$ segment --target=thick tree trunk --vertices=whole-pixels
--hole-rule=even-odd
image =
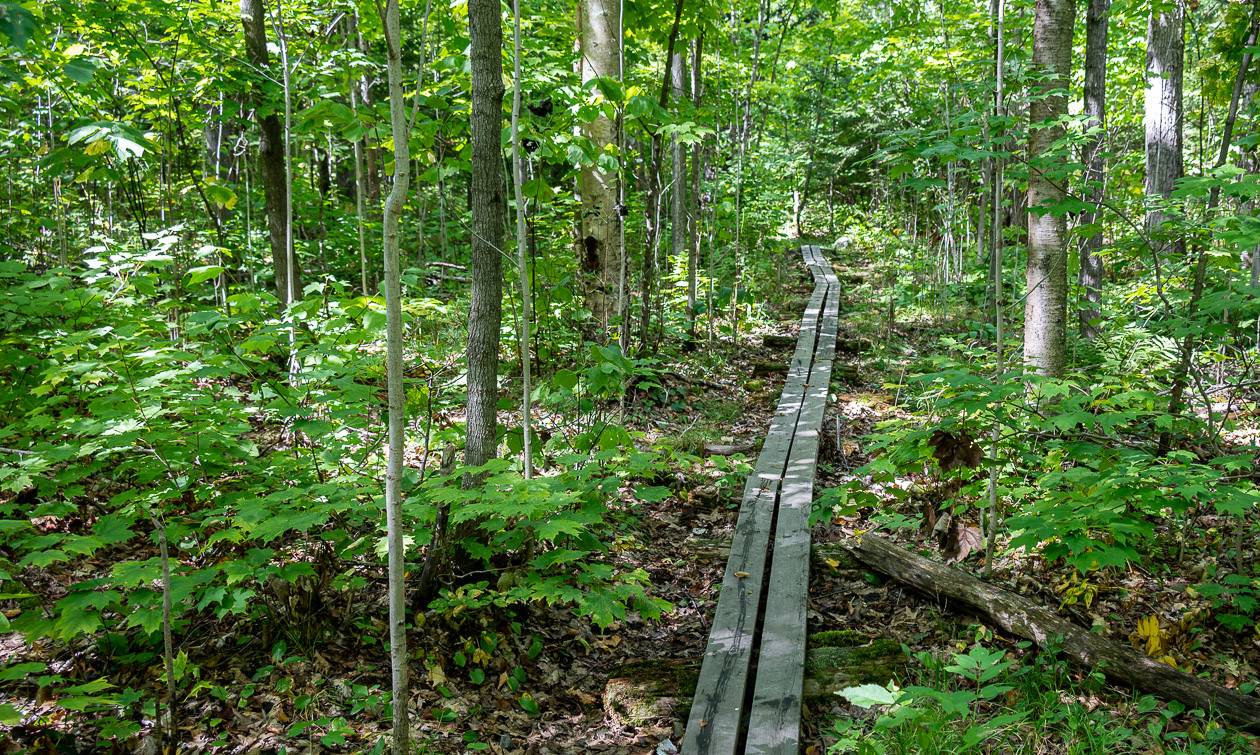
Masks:
[[[1101,215],[1097,208],[1104,199],[1105,162],[1103,152],[1106,121],[1105,97],[1108,27],[1110,4],[1111,0],[1088,0],[1084,84],[1084,106],[1090,129],[1094,132],[1085,145],[1083,159],[1086,169],[1086,189],[1088,201],[1096,207],[1086,212],[1081,219],[1084,225],[1097,223]],[[1095,229],[1081,243],[1079,281],[1084,293],[1084,301],[1079,311],[1079,329],[1082,336],[1092,339],[1098,334],[1097,321],[1100,315],[1101,287],[1105,270],[1099,251],[1104,243],[1101,229]]]
[[[1053,647],[1084,666],[1102,671],[1112,681],[1183,702],[1190,706],[1218,713],[1247,729],[1260,731],[1260,699],[1185,673],[1148,657],[1131,647],[1107,639],[1078,626],[1047,608],[1017,594],[982,581],[958,569],[933,561],[904,549],[879,536],[867,534],[860,539],[843,543],[841,547],[861,562],[938,600],[944,598],[976,610],[1004,630],[1033,641],[1043,648]]]
[[[1260,0],[1253,0],[1250,29],[1232,92],[1217,159],[1214,165],[1214,170],[1222,167],[1227,163],[1240,102],[1252,58],[1252,50],[1260,33]],[[1184,394],[1188,386],[1197,337],[1197,328],[1190,328],[1183,337],[1179,350],[1178,364],[1171,385],[1168,414],[1176,416],[1180,414],[1184,406]],[[1191,296],[1186,309],[1186,318],[1192,321],[1198,312],[1205,286],[1207,270],[1207,251],[1202,240],[1196,243],[1194,256],[1195,262]],[[1210,191],[1206,210],[1210,218],[1219,203],[1220,187],[1215,185]],[[1172,437],[1170,431],[1166,430],[1159,437],[1158,452],[1161,456],[1170,450]]]
[[[467,433],[465,459],[467,465],[478,466],[496,456],[497,442],[498,358],[502,312],[502,277],[501,254],[505,220],[504,165],[501,141],[503,121],[502,37],[501,3],[496,0],[469,0],[469,9],[472,116],[471,120],[472,280],[467,357],[468,367]]]
[[[402,490],[405,419],[405,408],[402,312],[401,302],[400,225],[409,186],[410,168],[407,119],[402,84],[401,41],[398,0],[386,0],[384,24],[387,59],[388,90],[395,161],[394,180],[383,209],[383,242],[387,331],[387,387],[388,447],[385,495],[387,525],[389,630],[392,679],[392,751],[394,755],[406,755],[409,751],[408,707],[409,701],[404,572],[405,568],[404,524],[402,520]]]
[[[1184,61],[1184,8],[1181,0],[1174,0],[1169,4],[1160,4],[1160,12],[1152,12],[1148,24],[1144,113],[1146,170],[1145,192],[1148,203],[1169,197],[1176,180],[1183,175],[1183,83]],[[1156,232],[1165,220],[1166,214],[1154,208],[1148,208],[1146,215],[1146,230],[1148,234]],[[1173,249],[1184,248],[1184,244],[1176,244]]]
[[[1067,99],[1062,93],[1068,87],[1076,0],[1037,0],[1034,21],[1033,66],[1043,77],[1036,86],[1036,96],[1030,106],[1030,118],[1028,204],[1030,209],[1026,278],[1024,359],[1028,365],[1043,375],[1062,375],[1066,361],[1066,300],[1067,288],[1066,219],[1061,212],[1049,213],[1040,209],[1062,200],[1063,190],[1044,172],[1050,167],[1045,152],[1065,133],[1063,127],[1043,125],[1067,114]]]
[[[617,313],[617,293],[623,253],[619,229],[621,219],[618,215],[616,173],[604,170],[598,164],[583,167],[578,182],[581,199],[580,232],[580,263],[587,305],[600,327],[600,339],[605,339],[610,324]],[[580,0],[578,8],[579,63],[583,83],[596,78],[620,79],[620,4],[615,0]],[[615,143],[615,125],[612,119],[602,115],[582,126],[582,132],[590,141],[598,154],[605,154]]]
[[[283,306],[289,305],[289,290],[295,291],[295,298],[301,290],[299,269],[294,255],[290,258],[286,218],[289,189],[285,164],[285,147],[280,119],[273,113],[264,115],[262,88],[255,86],[253,104],[260,133],[259,146],[263,185],[276,292]],[[243,28],[247,57],[251,66],[262,72],[269,68],[263,0],[240,0],[240,16]],[[292,271],[293,281],[288,280]]]

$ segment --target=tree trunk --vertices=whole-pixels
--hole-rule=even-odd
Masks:
[[[617,311],[617,294],[623,251],[619,230],[621,221],[617,206],[616,174],[595,165],[582,167],[578,182],[581,200],[580,223],[580,261],[586,302],[600,328],[600,341],[605,340],[609,326]],[[578,7],[579,63],[582,81],[586,83],[596,78],[621,79],[620,56],[620,4],[615,0],[581,0]],[[602,115],[582,126],[583,135],[591,141],[596,152],[603,156],[615,142],[615,126],[612,119]]]
[[[1184,61],[1184,8],[1181,0],[1173,0],[1159,12],[1152,12],[1148,24],[1144,113],[1146,171],[1145,192],[1148,203],[1169,197],[1176,180],[1183,175],[1183,83]],[[1157,231],[1166,218],[1166,213],[1148,206],[1146,217],[1146,231],[1148,235]],[[1176,244],[1173,250],[1184,249],[1184,244]]]
[[[1250,28],[1237,75],[1234,83],[1217,159],[1213,170],[1223,167],[1227,162],[1241,97],[1252,59],[1252,50],[1260,33],[1260,0],[1253,0]],[[1197,336],[1197,328],[1191,326],[1183,337],[1179,350],[1179,358],[1171,386],[1168,413],[1175,416],[1180,414],[1184,405],[1184,394],[1188,385]],[[1200,239],[1195,246],[1195,263],[1191,296],[1186,309],[1186,316],[1191,322],[1198,312],[1205,286],[1207,270],[1207,251]],[[1207,205],[1207,213],[1210,218],[1220,201],[1220,185],[1211,188]],[[1158,449],[1160,455],[1166,454],[1170,450],[1172,434],[1168,429],[1160,434]],[[1208,406],[1209,422],[1212,408]]]
[[[467,358],[468,366],[467,433],[465,463],[478,467],[496,456],[497,444],[498,357],[502,311],[502,278],[501,255],[505,218],[503,153],[501,147],[503,86],[501,4],[496,0],[469,0],[468,9],[470,34],[471,91],[472,109],[471,122],[472,277]]]
[[[646,228],[642,282],[642,298],[640,332],[641,349],[649,354],[655,352],[656,342],[652,332],[652,318],[659,274],[656,257],[660,235],[661,215],[661,164],[663,160],[663,140],[660,132],[654,132],[651,137],[644,171],[646,180],[645,201]],[[671,72],[681,20],[684,0],[675,0],[673,20],[667,46],[658,104],[663,111],[667,106],[670,90]]]
[[[675,136],[671,136],[672,165],[671,216],[672,255],[675,259],[683,256],[690,261],[690,254],[688,228],[687,181],[686,149]],[[686,67],[682,52],[676,52],[671,62],[671,81],[673,94],[677,102],[682,102],[688,95],[688,85]],[[694,325],[694,313],[689,299],[686,317],[688,324],[688,333],[692,332]]]
[[[701,203],[700,199],[703,145],[701,141],[693,145],[690,192],[689,197],[689,222],[688,229],[689,241],[686,272],[687,278],[688,338],[693,341],[696,335],[697,301],[698,290],[697,279],[700,251],[700,224]],[[693,105],[698,112],[701,105],[703,80],[701,74],[703,51],[703,29],[694,44],[691,77],[691,92]]]
[[[530,336],[532,309],[526,228],[525,201],[523,194],[524,174],[519,123],[520,119],[522,92],[520,25],[519,0],[513,0],[513,95],[511,119],[512,163],[514,197],[516,209],[516,236],[518,273],[521,298],[521,316],[518,341],[521,360],[522,398],[522,476],[528,481],[532,476],[531,421],[531,377]]]
[[[260,133],[259,148],[267,219],[276,292],[282,306],[287,307],[290,302],[289,291],[301,292],[300,273],[295,259],[290,260],[286,222],[286,212],[289,190],[284,157],[285,147],[280,120],[274,113],[263,115],[264,100],[262,87],[254,86],[253,106]],[[240,0],[240,16],[243,28],[247,57],[251,66],[260,71],[267,71],[269,66],[263,5],[263,0]],[[292,266],[293,281],[288,280]]]
[[[1089,0],[1086,21],[1086,41],[1084,87],[1084,108],[1092,134],[1084,146],[1083,161],[1086,167],[1085,179],[1088,201],[1097,208],[1104,199],[1105,163],[1103,153],[1106,120],[1105,103],[1108,21],[1111,0]],[[1084,293],[1084,302],[1079,311],[1079,329],[1082,336],[1091,340],[1098,335],[1097,321],[1100,315],[1101,286],[1105,270],[1099,252],[1103,242],[1102,229],[1094,229],[1081,243],[1079,281]],[[1082,216],[1081,222],[1087,226],[1098,222],[1101,216],[1097,209],[1091,209]]]
[[[1036,97],[1030,105],[1030,117],[1028,203],[1030,209],[1026,277],[1024,358],[1027,364],[1043,375],[1061,376],[1066,363],[1066,296],[1067,290],[1066,219],[1061,212],[1043,212],[1040,208],[1060,202],[1064,192],[1044,172],[1048,166],[1047,151],[1064,133],[1063,126],[1042,126],[1067,114],[1067,99],[1061,92],[1068,87],[1076,0],[1037,0],[1034,20],[1033,67],[1044,76],[1036,86]]]
[[[401,42],[398,0],[386,0],[383,22],[387,52],[387,75],[395,164],[393,184],[384,205],[383,218],[384,284],[386,302],[388,442],[385,500],[387,523],[389,630],[392,679],[392,751],[394,755],[406,755],[408,748],[408,664],[404,583],[405,555],[402,497],[405,409],[400,253],[400,222],[408,192],[410,167],[408,137],[409,130],[402,86]]]
[[[839,546],[865,564],[938,600],[944,598],[975,610],[1006,631],[1033,641],[1043,648],[1053,647],[1083,666],[1101,671],[1111,680],[1219,714],[1252,731],[1260,730],[1260,699],[1186,673],[1148,657],[1129,646],[1109,640],[1078,626],[1047,608],[1017,594],[982,581],[962,571],[931,560],[902,548],[877,535],[866,534],[860,539],[844,543]]]

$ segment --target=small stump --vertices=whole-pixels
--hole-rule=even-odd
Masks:
[[[618,668],[607,681],[603,695],[603,708],[608,717],[621,726],[642,727],[664,719],[687,719],[701,666],[695,661],[667,659],[630,662]]]

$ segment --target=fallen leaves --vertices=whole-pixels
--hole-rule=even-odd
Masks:
[[[946,513],[937,522],[933,530],[946,563],[952,564],[962,562],[973,550],[978,551],[983,549],[983,535],[977,527],[966,524]]]

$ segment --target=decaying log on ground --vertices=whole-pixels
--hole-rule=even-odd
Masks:
[[[1045,607],[1013,592],[987,583],[962,571],[928,559],[904,549],[881,537],[867,534],[859,540],[847,540],[841,546],[862,563],[926,594],[970,607],[1004,630],[1034,642],[1042,647],[1053,645],[1079,664],[1101,670],[1110,680],[1169,699],[1176,699],[1192,707],[1214,711],[1244,729],[1260,733],[1260,698],[1242,693],[1211,681],[1192,676],[1148,657],[1130,646],[1091,633]]]
[[[796,344],[797,340],[796,336],[773,334],[767,334],[762,337],[762,345],[768,348],[794,348]]]
[[[623,726],[642,727],[664,719],[675,718],[685,721],[701,666],[697,660],[653,659],[626,663],[613,671],[605,687],[602,700],[605,713],[612,720]]]

